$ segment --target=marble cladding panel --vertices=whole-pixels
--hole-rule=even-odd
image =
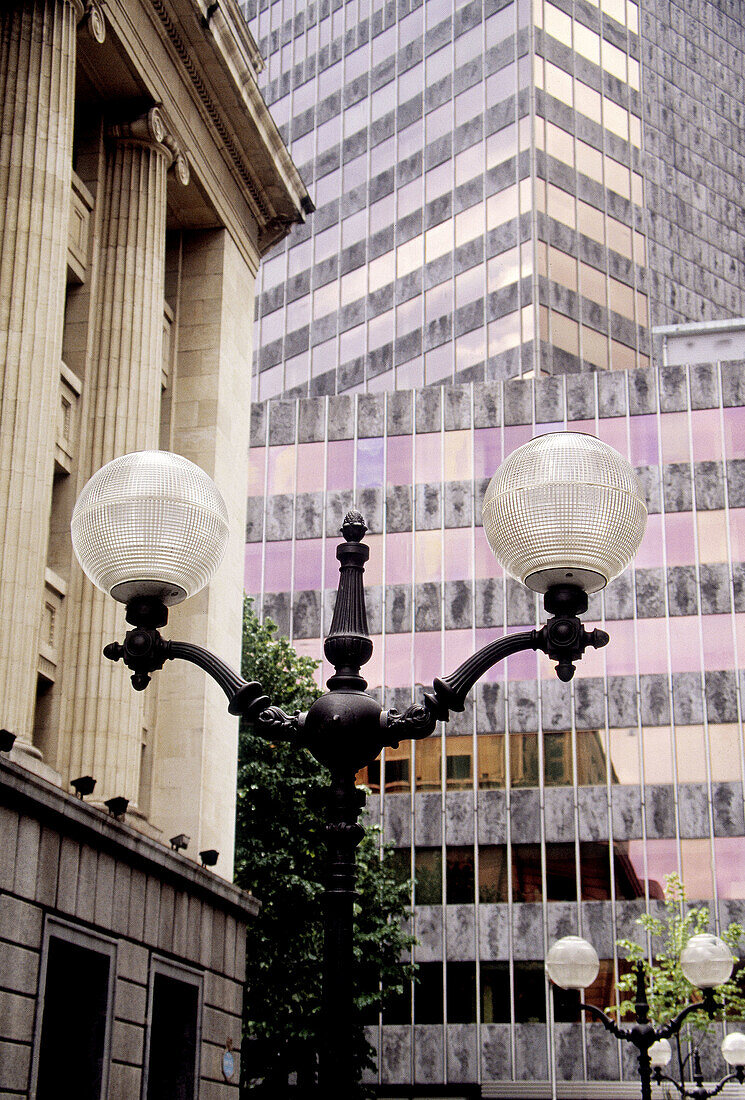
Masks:
[[[727,465],[727,482],[728,500],[730,508],[737,508],[745,506],[745,460],[739,459],[731,459]]]
[[[543,729],[548,730],[565,730],[571,727],[571,690],[569,685],[561,681],[556,677],[549,679],[541,679],[540,684],[541,712]]]
[[[745,372],[742,361],[721,363],[722,404],[726,407],[740,406],[745,405]]]
[[[298,401],[298,439],[299,443],[323,441],[325,434],[325,401],[321,398],[306,398]]]
[[[610,583],[603,592],[603,599],[605,618],[611,620],[624,620],[633,618],[634,610],[634,591],[631,571],[626,571]]]
[[[544,820],[545,834],[553,842],[573,842],[575,835],[574,800],[572,788],[567,787],[547,787],[544,791]]]
[[[741,899],[720,899],[719,904],[719,909],[721,925],[725,927],[733,922],[738,923],[745,926],[745,900]]]
[[[541,838],[540,827],[540,793],[538,789],[532,788],[511,790],[509,812],[512,836],[519,839],[521,843],[539,843]]]
[[[536,622],[537,608],[537,599],[536,595],[508,576],[506,583],[507,626],[522,626],[532,628]]]
[[[474,843],[474,796],[472,791],[447,791],[445,798],[445,842],[449,845],[467,845]]]
[[[574,683],[574,702],[575,722],[578,729],[596,729],[603,726],[605,722],[605,705],[604,684],[602,679],[578,677]]]
[[[411,486],[407,485],[387,486],[386,493],[386,531],[391,532],[412,531],[413,501],[413,491]]]
[[[504,382],[504,425],[519,425],[532,423],[533,415],[533,384],[526,385],[519,379],[511,379]]]
[[[432,962],[443,961],[443,907],[439,905],[421,905],[414,908],[414,933],[419,941],[415,949],[415,957],[417,962]]]
[[[638,569],[635,574],[636,600],[636,609],[638,618],[659,618],[664,616],[665,610],[664,585],[664,577],[662,568]]]
[[[247,504],[245,534],[245,542],[250,543],[261,542],[263,537],[264,515],[264,497],[248,497]]]
[[[637,369],[628,372],[629,406],[629,412],[631,416],[653,413],[657,411],[657,396],[655,371],[648,369]]]
[[[511,1061],[510,1024],[482,1024],[480,1031],[481,1045],[482,1079],[486,1081],[510,1079],[511,1074]]]
[[[505,903],[498,904],[481,904],[478,908],[479,934],[479,946],[481,959],[489,961],[500,961],[509,959],[510,913],[509,906]]]
[[[477,628],[501,627],[504,622],[504,591],[502,581],[494,578],[477,578],[474,584],[475,624]]]
[[[301,639],[319,637],[321,632],[321,593],[307,590],[295,593],[293,600],[293,637]]]
[[[377,1068],[379,1049],[378,1051],[380,1034],[379,1029],[376,1025],[367,1025],[364,1029],[365,1038],[374,1051],[373,1058],[375,1065],[374,1069],[368,1068],[363,1069],[362,1080],[365,1083],[376,1084],[378,1079]]]
[[[707,718],[710,723],[732,723],[737,721],[737,707],[736,676],[734,672],[725,670],[705,672],[705,686]]]
[[[714,832],[716,836],[745,836],[745,818],[743,800],[743,788],[741,783],[720,782],[712,784],[712,791]]]
[[[357,422],[357,433],[359,438],[372,438],[382,436],[384,427],[384,394],[359,394],[358,399]]]
[[[587,1076],[589,1080],[607,1081],[618,1080],[620,1069],[619,1063],[618,1046],[616,1039],[601,1026],[594,1024],[588,1024],[585,1029],[586,1037],[587,1065]],[[579,1030],[580,1025],[572,1025]],[[579,1042],[579,1033],[576,1038]]]
[[[354,494],[352,489],[346,490],[329,490],[326,494],[325,510],[326,514],[326,532],[330,536],[339,531],[345,515],[354,505]],[[365,516],[366,522],[370,523],[366,515]]]
[[[729,614],[732,609],[729,568],[724,564],[701,564],[699,568],[701,608],[702,614]]]
[[[706,785],[702,783],[679,784],[677,791],[680,834],[682,838],[708,837],[709,829],[709,810],[708,793]]]
[[[502,396],[501,387],[498,382],[477,382],[473,384],[474,427],[478,428],[499,426],[502,422]],[[745,404],[745,386],[743,386],[744,400]]]
[[[415,811],[415,844],[419,846],[434,846],[442,843],[442,800],[440,792],[421,792],[416,794],[414,801]]]
[[[477,685],[475,691],[477,732],[482,733],[491,733],[504,732],[505,726],[504,685],[498,682],[487,682]]]
[[[718,510],[724,508],[725,504],[724,485],[724,472],[722,463],[718,461],[701,461],[694,464],[694,477],[696,508],[700,510]]]
[[[470,527],[472,523],[474,507],[473,482],[464,480],[447,481],[444,486],[444,525],[448,528]]]
[[[663,838],[675,836],[675,806],[673,789],[671,785],[648,785],[645,789],[645,814],[646,830],[648,838]]]
[[[624,372],[618,371],[614,372],[598,372],[597,376],[600,412],[602,416],[613,417],[625,415],[628,407],[626,381]]]
[[[445,618],[445,629],[466,629],[471,627],[473,623],[474,603],[474,587],[471,581],[458,580],[445,582],[444,600]]]
[[[609,812],[606,787],[602,786],[578,787],[579,840],[584,841],[590,841],[607,840],[609,833]]]
[[[478,792],[478,844],[500,844],[506,842],[506,795],[504,790],[486,790]]]
[[[590,374],[574,374],[566,376],[567,419],[572,420],[582,420],[596,417],[596,405],[594,375]]]
[[[366,487],[357,491],[357,507],[361,511],[369,530],[371,534],[381,533],[383,529],[383,490],[378,487]]]
[[[328,438],[332,440],[351,439],[354,435],[354,398],[350,395],[340,394],[342,395],[331,396],[328,401]]]
[[[295,535],[297,539],[314,538],[319,538],[323,535],[324,519],[324,501],[322,492],[309,492],[296,495],[295,518]]]
[[[543,958],[543,914],[541,905],[530,903],[512,903],[512,938],[513,958],[521,960],[538,960]]]
[[[613,728],[632,726],[636,725],[638,721],[638,709],[636,687],[634,677],[630,676],[609,676],[607,680],[609,725]]]
[[[271,401],[269,405],[269,424],[268,439],[269,445],[285,445],[293,443],[295,439],[296,409],[296,401]]]
[[[617,935],[618,939],[629,939],[641,945],[645,945],[646,933],[638,921],[639,917],[645,912],[644,899],[640,899],[617,901],[615,911]]]
[[[437,387],[433,388],[421,388],[416,391],[416,433],[440,431],[441,424],[442,388]]]
[[[408,794],[391,793],[386,795],[383,804],[383,834],[385,842],[391,843],[397,846],[408,846],[411,842],[411,800]]]
[[[732,566],[732,577],[735,612],[741,612],[745,611],[745,563],[736,562]]]
[[[374,635],[381,633],[382,629],[382,616],[383,594],[382,586],[378,585],[369,586],[365,591],[365,599],[369,634]],[[324,621],[330,628],[331,617]]]
[[[554,1061],[557,1080],[563,1081],[582,1080],[584,1075],[581,1028],[579,1024],[556,1022],[553,1029],[554,1051]]]
[[[475,918],[475,905],[456,905],[450,904],[445,907],[446,933],[446,959],[454,961],[469,961],[476,958]]]
[[[440,483],[420,483],[415,486],[415,522],[417,530],[434,530],[441,528],[442,516],[441,489]]]
[[[536,422],[549,423],[557,423],[563,421],[565,409],[563,379],[556,377],[545,377],[534,380],[535,416]]]
[[[514,1026],[515,1053],[515,1076],[518,1080],[533,1081],[548,1079],[547,1029],[545,1024],[535,1023],[522,1023]]]
[[[367,796],[367,801],[365,809],[366,815],[365,820],[366,824],[376,825],[380,823],[381,803],[381,796],[375,792]]]
[[[442,622],[441,587],[439,583],[429,582],[415,585],[414,604],[414,619],[416,631],[440,631]]]
[[[271,619],[277,626],[279,635],[289,636],[291,627],[290,616],[290,593],[286,592],[265,594],[263,601],[263,609],[265,618]]]
[[[412,625],[412,592],[411,585],[386,585],[385,624],[386,633],[407,633],[411,631]]]
[[[581,908],[583,935],[591,939],[600,957],[610,958],[613,954],[614,941],[613,906],[610,901],[593,901],[582,903]]]
[[[415,1062],[414,1064],[415,1082],[423,1084],[434,1084],[444,1082],[444,1027],[439,1025],[414,1025],[414,1036]]]
[[[578,909],[576,903],[562,901],[547,903],[547,937],[549,944],[560,938],[569,935],[578,935]]]
[[[667,724],[670,720],[670,700],[667,677],[662,674],[640,675],[640,692],[641,714],[642,721],[645,726],[658,726]]]
[[[413,427],[413,407],[411,391],[404,390],[391,392],[388,395],[386,416],[387,422],[387,432],[389,436],[411,435]]]
[[[636,786],[614,786],[611,790],[612,820],[613,835],[616,840],[639,839],[642,834],[642,808],[640,788]]]
[[[694,565],[672,567],[668,570],[667,583],[668,609],[671,616],[690,615],[698,614],[698,589]]]
[[[662,481],[659,466],[644,465],[635,467],[636,474],[639,479],[649,514],[656,514],[661,511],[662,493]]]
[[[267,405],[264,403],[255,403],[251,405],[250,424],[250,446],[264,446],[266,442],[266,433]]]
[[[508,686],[508,701],[509,727],[511,732],[532,732],[538,728],[537,694],[537,682],[532,681],[509,681]]]
[[[719,407],[720,402],[720,390],[719,371],[716,364],[711,363],[690,366],[689,371],[691,402],[691,409],[706,409]]]
[[[472,419],[470,386],[446,386],[443,388],[445,431],[458,430],[470,428]]]
[[[411,1038],[411,1028],[407,1025],[387,1025],[382,1027],[382,1048],[380,1052],[379,1065],[383,1082],[387,1084],[396,1084],[409,1082],[411,1078]]]
[[[448,1024],[446,1028],[447,1042],[447,1056],[448,1082],[461,1083],[477,1081],[478,1071],[477,1042],[477,1028],[475,1024]]]
[[[267,541],[273,541],[287,540],[292,538],[294,512],[294,497],[289,494],[278,494],[268,498],[266,502],[266,521],[265,528]]]
[[[687,373],[685,366],[675,365],[660,365],[658,369],[659,398],[660,412],[674,412],[686,410],[688,406]]]
[[[667,513],[682,512],[690,511],[692,506],[692,487],[690,467],[688,463],[670,463],[663,466],[662,482],[663,500]]]
[[[470,696],[466,698],[463,711],[457,712],[451,712],[449,720],[447,724],[447,733],[451,736],[459,735],[462,736],[472,736],[474,723],[475,700]],[[454,669],[449,669],[448,672],[454,671]]]

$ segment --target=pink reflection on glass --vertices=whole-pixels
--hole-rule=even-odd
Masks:
[[[441,636],[439,632],[422,632],[417,634],[416,645],[414,649],[415,675],[415,683],[427,686],[431,684],[434,678],[442,674]]]
[[[502,627],[497,627],[493,628],[480,628],[475,631],[475,644],[474,651],[481,649],[486,645],[503,636],[505,632]],[[481,679],[488,682],[504,681],[506,674],[506,662],[502,661],[497,664],[487,671]]]
[[[609,445],[613,447],[628,459],[629,453],[629,448],[627,428],[627,422],[625,417],[599,418],[597,437]]]
[[[321,586],[323,555],[323,541],[319,538],[314,539],[297,540],[295,544],[295,563],[294,586],[295,591],[309,590],[319,590]]]
[[[503,575],[502,567],[497,563],[483,530],[479,528],[474,531],[474,543],[475,577],[480,578],[490,578],[501,579]],[[482,502],[478,503],[479,510]]]
[[[265,580],[264,587],[266,592],[277,592],[290,590],[291,584],[291,565],[292,543],[288,541],[266,543],[265,555]]]
[[[680,462],[686,462],[690,461],[688,412],[663,413],[660,418],[660,431],[663,463]]]
[[[444,536],[444,580],[462,580],[471,578],[471,564],[472,532],[471,528],[445,529]]]
[[[507,678],[510,680],[525,680],[537,678],[537,657],[536,652],[531,650],[513,655],[508,658],[506,662],[507,668]]]
[[[362,488],[383,486],[383,438],[373,438],[371,439],[359,439],[357,445],[357,486]]]
[[[659,453],[656,416],[653,414],[630,417],[630,460],[633,466],[650,465],[658,464],[659,459]]]
[[[327,463],[327,484],[329,489],[353,489],[353,480],[354,470],[353,465],[354,445],[353,440],[342,440],[328,442]]]
[[[717,887],[719,897],[726,899],[739,899],[745,897],[745,840],[740,837],[729,837],[714,839]]]
[[[603,677],[605,667],[603,650],[588,647],[581,659],[576,666],[575,678],[582,678]]]
[[[647,674],[658,673],[667,673],[668,669],[666,628],[664,619],[639,619],[637,623],[637,633],[640,671]],[[684,643],[681,637],[676,633],[676,651],[683,649]],[[678,653],[678,659],[684,661],[688,659],[688,654]],[[698,646],[696,638],[696,661],[697,663]],[[675,619],[676,629],[681,620]],[[694,618],[693,625],[697,624]]]
[[[460,629],[456,630],[449,630],[444,632],[444,667],[438,675],[449,675],[474,653],[474,645],[472,633],[469,629]]]
[[[400,584],[411,583],[412,575],[412,546],[413,536],[412,532],[399,532],[386,534],[386,584]]]
[[[370,548],[370,554],[369,559],[365,567],[364,580],[366,585],[377,585],[381,583],[382,579],[383,543],[383,536],[379,534],[373,535],[367,534],[365,540]]]
[[[383,680],[383,648],[381,635],[372,635],[371,639],[373,643],[373,653],[369,662],[362,667],[361,672],[363,676],[367,681],[369,687],[372,688],[382,686]],[[333,670],[330,669],[328,676]]]
[[[640,881],[648,877],[650,898],[663,898],[664,879],[666,875],[679,870],[676,844],[673,839],[651,839],[646,841],[647,857],[647,873],[645,877],[644,852],[644,840],[628,840],[628,856]]]
[[[533,436],[536,437],[557,432],[564,432],[564,425],[563,421],[557,422],[537,423],[534,428],[533,432]]]
[[[294,445],[269,447],[267,491],[269,495],[294,492],[295,484],[295,450]]]
[[[610,641],[604,651],[608,674],[614,676],[633,675],[635,671],[635,657],[636,647],[633,620],[611,621],[606,624]]]
[[[591,419],[573,420],[567,422],[567,430],[571,432],[578,432],[592,435],[596,435],[596,420],[592,417]]]
[[[725,451],[727,459],[745,458],[745,408],[739,407],[737,408],[727,408],[723,410]]]
[[[533,436],[533,429],[531,425],[519,425],[504,428],[504,455],[506,459],[516,448],[529,441]]]
[[[704,668],[708,670],[734,668],[734,645],[730,617],[721,615],[704,615],[701,620],[704,660]]]
[[[491,479],[502,461],[502,431],[497,428],[482,428],[474,430],[474,477]]]
[[[686,887],[686,894],[689,899],[696,900],[710,899],[713,895],[713,871],[711,849],[709,841],[704,839],[682,840],[681,845],[682,867],[681,875]]]
[[[745,614],[739,613],[734,615],[736,638],[740,664],[745,660]]]
[[[415,459],[416,483],[438,482],[441,480],[442,460],[442,438],[441,433],[422,433],[415,436]]]
[[[634,561],[636,568],[660,567],[663,562],[662,519],[661,514],[650,514],[648,518],[645,533],[639,550]]]
[[[259,592],[261,585],[261,567],[262,543],[252,543],[245,546],[244,561],[244,592],[251,594]]]
[[[249,466],[247,496],[264,496],[265,460],[266,448],[260,447],[255,447],[250,449],[249,454]]]
[[[681,513],[669,513],[665,518],[666,549],[668,566],[691,564],[695,562],[695,551],[693,513],[679,512]]]
[[[387,687],[410,686],[412,670],[412,636],[409,632],[405,634],[386,634],[384,665],[385,663],[385,674],[384,681]]]
[[[324,572],[324,587],[329,588],[337,588],[339,577],[339,562],[336,556],[336,547],[338,544],[336,539],[327,539],[325,547]]]
[[[691,410],[692,442],[693,461],[716,460],[721,459],[723,451],[721,434],[720,415],[719,409]]]
[[[298,444],[297,469],[297,492],[317,491],[323,475],[324,461],[324,443],[320,442]]]
[[[731,546],[733,560],[740,561],[745,560],[745,509],[731,509],[729,513]]]
[[[437,581],[441,580],[442,562],[442,550],[441,531],[417,531],[415,537],[415,578],[418,583]]]
[[[397,436],[387,438],[387,483],[394,485],[407,485],[412,483],[413,446],[411,436]]]

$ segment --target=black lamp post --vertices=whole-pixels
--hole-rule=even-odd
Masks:
[[[741,1084],[745,1083],[745,1064],[728,1059],[735,1067],[733,1071],[726,1075],[715,1085],[707,1089],[704,1085],[704,1080],[698,1048],[694,1048],[692,1052],[681,1064],[681,1081],[662,1073],[662,1065],[658,1064],[653,1065],[654,1082],[659,1085],[664,1081],[673,1085],[684,1100],[706,1100],[717,1095],[728,1082],[735,1080]],[[688,1057],[692,1059],[692,1074],[694,1087],[689,1087],[684,1080],[684,1072]],[[738,1036],[745,1043],[745,1037],[736,1033],[730,1033],[725,1040]],[[735,1057],[745,1057],[745,1052],[741,1051],[735,1053]],[[667,1065],[667,1051],[664,1052],[665,1061],[663,1065]]]
[[[107,464],[84,488],[72,519],[73,543],[84,570],[96,584],[126,604],[127,633],[123,642],[106,645],[105,656],[126,663],[135,688],[142,691],[165,661],[178,658],[197,664],[218,683],[228,697],[228,711],[254,722],[257,730],[273,740],[284,739],[311,752],[332,774],[326,798],[328,866],[323,904],[324,938],[322,1033],[319,1040],[321,1094],[351,1100],[356,1094],[351,1055],[353,1004],[352,938],[357,846],[364,834],[358,820],[366,796],[355,784],[356,773],[375,759],[384,747],[397,747],[401,740],[427,738],[453,712],[463,711],[468,693],[483,673],[511,654],[539,649],[556,662],[558,678],[568,682],[587,646],[604,647],[609,637],[603,630],[587,631],[578,616],[588,609],[587,594],[599,589],[626,566],[639,547],[647,513],[636,478],[625,459],[593,437],[559,432],[522,446],[502,466],[490,485],[484,507],[484,526],[494,552],[509,573],[543,595],[548,621],[539,629],[509,635],[488,643],[403,713],[383,708],[368,692],[361,670],[374,651],[367,624],[363,579],[370,548],[362,541],[367,529],[360,512],[350,511],[341,527],[344,540],[337,548],[340,574],[336,604],[324,651],[334,670],[325,693],[305,713],[289,714],[272,705],[258,682],[246,682],[212,653],[192,644],[163,639],[159,630],[167,622],[167,604],[178,602],[206,583],[219,561],[228,526],[223,504],[207,476],[189,463],[195,507],[184,505],[183,538],[196,544],[190,558],[175,538],[162,560],[150,561],[143,573],[144,546],[152,559],[160,532],[153,486],[161,466],[166,469],[161,494],[170,530],[174,528],[173,472],[168,460],[183,466],[186,460],[160,452],[141,452]],[[143,532],[131,517],[140,497],[147,496],[147,507],[139,513],[157,534]],[[212,513],[203,537],[194,538],[195,514]],[[102,546],[96,540],[118,522],[117,540]],[[122,513],[129,522],[130,552],[122,535]],[[181,552],[185,561],[174,573],[173,559]],[[112,517],[112,500],[127,505]]]
[[[665,1023],[656,1025],[649,1020],[650,1011],[642,961],[636,963],[635,1022],[622,1026],[596,1006],[580,1001],[579,1007],[597,1020],[618,1039],[633,1044],[637,1051],[642,1100],[650,1100],[654,1067],[656,1081],[658,1068],[669,1060],[669,1037],[678,1035],[687,1017],[696,1011],[705,1011],[711,1019],[717,1008],[713,989],[727,980],[731,974],[734,961],[730,950],[720,938],[706,932],[692,936],[681,953],[681,966],[687,979],[702,990],[703,1000],[687,1004],[678,1014]],[[546,970],[550,979],[561,988],[580,991],[590,986],[597,976],[599,965],[597,953],[589,942],[577,936],[567,936],[556,942],[549,951],[546,960]],[[704,1100],[708,1094],[685,1093],[697,1100]],[[737,1047],[733,1057],[740,1057]],[[726,1079],[737,1077],[737,1072]]]

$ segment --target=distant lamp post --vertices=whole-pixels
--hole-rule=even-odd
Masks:
[[[661,1040],[649,1049],[655,1084],[661,1085],[663,1081],[672,1084],[684,1100],[706,1100],[717,1095],[729,1081],[737,1080],[740,1084],[745,1083],[745,1035],[737,1032],[730,1032],[724,1039],[721,1045],[722,1057],[734,1069],[709,1088],[705,1087],[698,1048],[694,1048],[690,1055],[692,1066],[693,1088],[683,1080],[683,1074],[688,1058],[684,1059],[680,1067],[681,1082],[661,1071],[669,1064],[672,1056],[672,1048],[667,1040]]]
[[[568,682],[587,646],[602,647],[610,640],[604,630],[587,631],[577,615],[587,610],[587,595],[600,589],[627,566],[641,544],[647,513],[640,485],[628,461],[593,436],[560,431],[539,437],[518,448],[497,471],[484,497],[483,525],[491,547],[506,571],[533,591],[542,593],[549,618],[543,627],[495,639],[442,679],[402,714],[382,707],[369,693],[360,671],[374,651],[368,633],[363,580],[369,549],[363,541],[367,528],[359,511],[348,512],[341,529],[344,540],[337,548],[340,574],[336,605],[323,651],[335,671],[326,684],[330,690],[314,702],[306,713],[287,714],[270,702],[259,683],[247,683],[213,654],[193,644],[164,639],[158,631],[167,621],[167,608],[203,588],[218,565],[227,541],[227,510],[208,476],[184,458],[163,452],[138,452],[113,461],[92,477],[81,493],[71,520],[72,544],[85,572],[98,587],[126,605],[127,633],[123,642],[106,645],[105,656],[126,664],[139,691],[168,659],[181,658],[202,667],[226,692],[229,712],[252,720],[261,734],[308,749],[332,774],[326,797],[328,872],[324,904],[324,976],[320,1070],[322,1092],[349,1100],[355,1095],[350,1036],[353,1022],[352,925],[357,846],[364,833],[357,821],[366,797],[355,785],[355,774],[374,760],[385,746],[396,748],[401,740],[427,738],[453,712],[463,711],[470,688],[498,661],[524,650],[541,650],[557,663],[557,676]]]
[[[734,960],[728,945],[718,937],[708,933],[701,933],[691,937],[680,955],[681,967],[686,979],[703,991],[703,1001],[688,1004],[667,1023],[656,1025],[649,1021],[649,1007],[642,962],[636,964],[635,1022],[628,1025],[619,1025],[598,1007],[580,1001],[580,1008],[589,1013],[617,1038],[633,1044],[637,1048],[642,1100],[651,1100],[652,1071],[656,1074],[668,1063],[671,1053],[669,1038],[679,1033],[685,1020],[692,1012],[703,1010],[711,1017],[717,1009],[712,990],[728,980],[732,972]],[[593,946],[581,937],[567,936],[555,942],[548,952],[545,965],[550,980],[560,988],[582,991],[594,982],[599,970],[599,959]],[[734,1043],[735,1057],[739,1057],[739,1047]],[[694,1100],[706,1100],[701,1095]]]

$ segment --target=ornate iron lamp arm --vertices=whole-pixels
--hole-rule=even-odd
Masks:
[[[579,1007],[601,1022],[605,1028],[620,1040],[633,1041],[633,1028],[621,1026],[615,1023],[615,1021],[600,1009],[595,1006],[580,1001]]]
[[[745,1066],[740,1066],[720,1080],[716,1085],[709,1089],[705,1087],[698,1048],[694,1048],[692,1052],[693,1062],[693,1078],[695,1087],[688,1089],[683,1081],[679,1082],[675,1079],[663,1073],[660,1067],[655,1067],[654,1072],[655,1083],[660,1084],[664,1081],[673,1084],[684,1100],[709,1100],[720,1093],[728,1082],[736,1079],[740,1084],[745,1083]]]

